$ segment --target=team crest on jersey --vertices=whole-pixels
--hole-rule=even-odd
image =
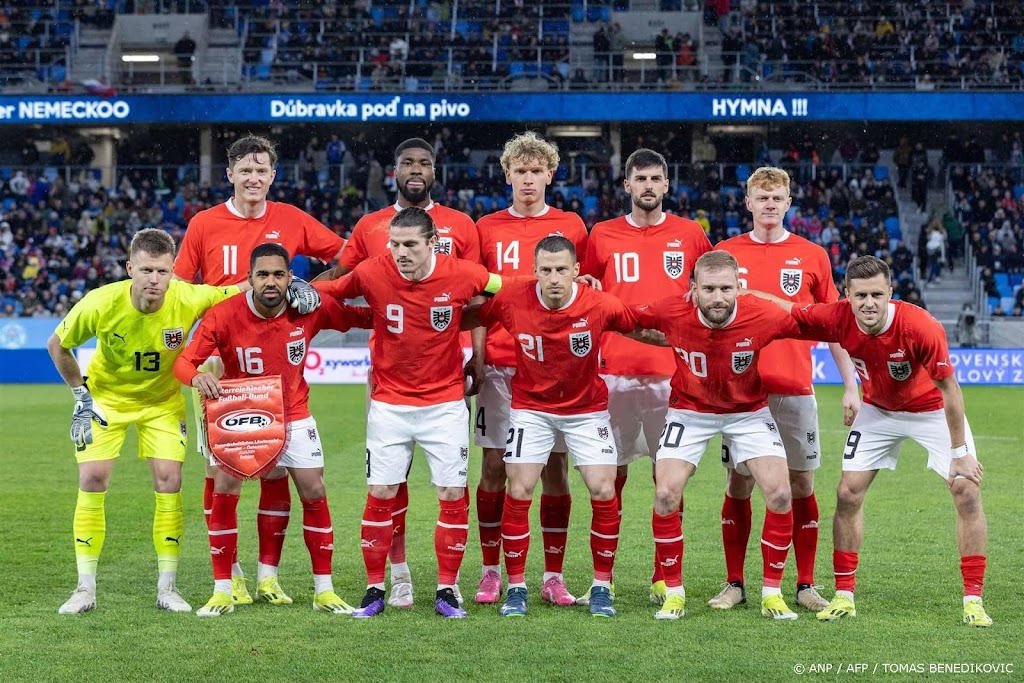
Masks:
[[[583,332],[571,333],[569,336],[569,343],[571,352],[578,357],[584,357],[591,351],[592,345],[591,332],[588,330]]]
[[[306,352],[306,339],[300,339],[298,340],[287,342],[287,357],[290,364],[297,366],[302,363]]]
[[[894,380],[903,381],[909,378],[911,374],[911,367],[909,361],[904,361],[898,362],[888,361],[887,363],[890,375]]]
[[[798,269],[782,269],[780,276],[780,287],[787,295],[792,296],[796,294],[800,289],[802,284],[802,277],[803,271]]]
[[[183,344],[185,337],[183,328],[179,327],[180,328],[168,329],[163,329],[163,343],[168,350],[177,350]]]
[[[434,250],[435,254],[443,254],[449,256],[453,255],[453,239],[449,237],[440,237],[435,245]]]
[[[683,252],[677,251],[665,251],[663,254],[663,266],[666,273],[671,279],[677,279],[683,274],[685,260]]]
[[[751,366],[754,356],[754,351],[744,351],[740,352],[732,352],[732,369],[735,374],[741,374]]]
[[[430,312],[430,317],[432,328],[439,332],[446,330],[452,321],[453,317],[453,306],[440,306],[438,307],[431,307]]]

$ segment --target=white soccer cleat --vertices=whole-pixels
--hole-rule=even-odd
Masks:
[[[186,602],[174,585],[158,591],[157,602],[157,608],[171,612],[188,613],[192,611],[191,605]]]
[[[391,590],[387,603],[389,606],[402,609],[412,608],[414,603],[413,596],[413,589],[411,581],[411,576],[408,574],[400,574],[392,577]]]
[[[75,614],[87,612],[95,609],[97,604],[95,592],[79,585],[67,601],[58,609],[58,614]]]

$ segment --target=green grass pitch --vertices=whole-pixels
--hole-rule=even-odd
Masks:
[[[684,582],[688,593],[687,616],[679,622],[655,622],[647,594],[652,555],[650,524],[652,493],[648,460],[634,464],[626,493],[616,575],[618,618],[592,620],[583,608],[552,608],[539,602],[542,556],[536,503],[533,508],[535,537],[529,558],[530,614],[522,620],[501,620],[495,608],[469,605],[469,619],[453,622],[435,617],[432,607],[436,569],[432,541],[437,506],[423,458],[417,457],[412,477],[408,548],[418,603],[412,611],[391,610],[369,622],[311,612],[312,580],[298,516],[292,520],[281,570],[282,584],[296,601],[291,607],[252,605],[219,620],[164,613],[155,608],[156,565],[151,539],[153,496],[147,467],[131,455],[121,456],[107,498],[107,537],[98,580],[98,611],[76,617],[55,614],[76,582],[71,527],[77,473],[67,432],[73,400],[63,385],[0,386],[2,441],[0,493],[0,681],[252,680],[257,681],[641,681],[656,680],[773,681],[880,676],[905,680],[1024,680],[1024,592],[1020,578],[1024,569],[1024,466],[1024,392],[1019,388],[965,388],[966,403],[986,473],[982,491],[990,531],[985,605],[997,624],[987,631],[962,628],[954,510],[942,481],[924,467],[924,451],[906,444],[897,473],[881,472],[866,502],[866,537],[858,576],[858,618],[832,624],[818,623],[803,610],[796,622],[773,622],[760,617],[756,602],[723,614],[705,607],[724,578],[719,519],[724,478],[715,443],[686,493]],[[335,582],[339,594],[350,602],[359,601],[365,584],[357,534],[364,498],[364,387],[316,387],[312,391],[312,407],[326,445],[327,485],[336,537]],[[845,430],[841,425],[838,387],[819,388],[824,464],[816,476],[822,528],[816,573],[828,596],[832,594],[830,522]],[[185,465],[186,533],[178,586],[196,608],[210,596],[212,580],[201,508],[202,465],[192,454]],[[589,586],[588,500],[580,479],[574,475],[574,506],[565,575],[571,591],[582,592]],[[247,483],[240,507],[240,558],[251,576],[255,570],[255,509],[259,487]],[[755,493],[755,519],[747,566],[750,593],[758,595],[761,559],[757,541],[764,507]],[[461,585],[471,599],[478,578],[480,556],[473,514]],[[930,664],[1010,664],[1013,673],[989,675],[927,673]],[[887,664],[924,665],[925,673],[885,673]],[[792,605],[793,560],[791,555],[783,590]],[[470,486],[478,480],[479,453],[473,453]],[[135,452],[132,435],[125,453]]]

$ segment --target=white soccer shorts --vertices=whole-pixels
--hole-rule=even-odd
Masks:
[[[476,411],[474,421],[474,442],[478,447],[491,449],[504,449],[508,435],[511,406],[511,380],[516,371],[516,367],[485,365],[484,381],[476,398]],[[565,440],[559,435],[555,442],[554,452],[559,453],[566,452]]]
[[[618,466],[627,465],[640,457],[653,457],[657,453],[661,432],[664,427],[670,392],[670,378],[661,376],[603,375],[608,388],[608,410],[618,453]]]
[[[467,480],[469,445],[468,426],[468,410],[464,401],[460,400],[427,406],[404,406],[371,400],[367,424],[366,450],[367,484],[372,485],[391,485],[405,482],[411,465],[415,445],[419,444],[425,454],[431,471],[432,483],[440,487],[465,487]]]
[[[889,411],[864,403],[848,434],[843,453],[842,471],[869,471],[881,469],[895,470],[902,442],[908,438],[914,440],[928,451],[927,468],[934,471],[944,478],[948,478],[951,464],[951,444],[947,422],[943,409],[920,413]],[[978,459],[971,429],[965,416],[965,432],[968,451]]]
[[[616,465],[618,459],[608,413],[603,411],[573,415],[557,415],[529,410],[511,409],[510,426],[506,440],[504,460],[506,464],[546,464],[559,436],[563,437],[576,467],[595,465]]]
[[[777,425],[786,453],[788,468],[795,471],[815,471],[821,463],[816,399],[814,395],[793,395],[771,394],[769,398],[769,409]],[[723,448],[730,446],[728,439],[723,437]],[[727,467],[735,468],[731,459],[724,463]]]
[[[669,408],[667,412],[665,425],[656,459],[668,458],[684,460],[697,467],[711,439],[721,433],[724,443],[728,442],[730,447],[722,449],[722,461],[724,465],[732,465],[740,473],[749,476],[749,471],[744,463],[748,460],[759,457],[787,457],[776,423],[766,407],[753,412],[715,414]]]

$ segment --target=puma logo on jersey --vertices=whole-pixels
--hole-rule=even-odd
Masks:
[[[115,332],[111,332],[112,336],[118,339],[123,343],[127,343],[125,337]]]
[[[578,322],[572,324],[572,329],[586,328],[588,325],[588,319],[584,317],[585,318],[581,318]]]
[[[666,243],[666,246],[670,248],[678,248],[682,247],[682,241],[677,239]]]
[[[797,258],[788,259],[785,261],[785,265],[800,265],[801,263],[801,259],[797,257]]]
[[[280,239],[280,230],[273,230],[265,234],[265,239]]]
[[[938,366],[947,366],[948,368],[948,364],[946,362],[942,362],[940,361],[935,364]]]
[[[439,226],[436,231],[440,234],[447,234],[451,233],[451,227],[447,226]]]
[[[904,349],[899,349],[895,352],[890,354],[889,357],[894,359],[897,358],[904,358],[906,354],[905,353]]]
[[[297,326],[295,330],[289,333],[289,336],[291,337],[304,336],[304,326]]]
[[[441,296],[434,297],[433,301],[436,303],[445,303],[450,302],[451,298],[451,293],[442,293]]]
[[[752,346],[753,338],[745,338],[745,339],[736,343],[736,348],[744,347],[748,347]]]
[[[559,231],[554,231],[556,232],[550,232],[548,236],[564,236],[563,232]]]

